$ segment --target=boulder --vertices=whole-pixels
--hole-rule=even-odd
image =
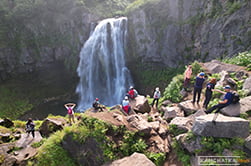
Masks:
[[[140,116],[136,114],[134,115],[132,115],[127,118],[127,120],[130,125],[131,126],[135,128],[141,132],[148,134],[149,134],[152,129],[152,126],[144,119]]]
[[[189,139],[189,135],[186,133],[182,134],[181,134],[175,137],[177,141],[181,144],[184,149],[185,149],[190,153],[195,153],[196,151],[197,150],[202,149],[202,145],[200,143],[200,137],[190,138]]]
[[[45,119],[39,129],[40,134],[44,137],[49,137],[50,134],[63,129],[63,126],[68,122],[65,119],[61,118],[47,118],[46,121]]]
[[[146,97],[142,96],[138,96],[135,98],[135,102],[130,102],[130,104],[133,103],[131,106],[133,107],[131,108],[137,112],[144,113],[148,112],[146,113],[149,113],[151,110],[150,106]]]
[[[184,132],[186,132],[190,130],[191,130],[193,123],[192,125],[192,120],[190,118],[184,117],[177,117],[173,119],[170,123],[170,125],[175,125],[177,126],[179,130],[184,130]]]
[[[187,117],[192,120],[193,124],[194,122],[197,116],[198,117],[204,115],[206,115],[205,111],[202,109],[199,110],[195,112],[195,113],[190,115],[190,116]]]
[[[167,137],[163,139],[164,138],[162,138],[158,135],[154,135],[156,136],[152,136],[148,141],[150,145],[149,144],[148,150],[152,152],[159,153],[166,153],[170,152],[170,145],[169,141]]]
[[[251,77],[250,77],[246,79],[243,85],[243,90],[246,91],[246,92],[249,96],[251,93]]]
[[[217,60],[213,60],[210,62],[204,63],[204,67],[206,68],[208,72],[213,74],[216,73],[220,73],[222,71],[233,72],[238,71],[243,69],[244,68],[237,65],[229,64],[221,62]]]
[[[10,119],[4,118],[5,119],[0,119],[0,126],[5,126],[3,127],[9,128],[14,126],[14,124]]]
[[[196,103],[197,104],[193,104],[191,100],[187,100],[187,101],[182,102],[178,104],[178,107],[182,108],[180,109],[184,111],[185,115],[190,115],[196,111],[196,110],[201,106]]]
[[[80,143],[74,139],[71,135],[66,135],[63,140],[62,142],[62,146],[68,153],[72,158],[74,158],[77,164],[77,165],[90,166],[98,166],[104,163],[104,158],[102,149],[100,148],[101,146],[94,138],[90,137],[86,138],[87,139],[83,142],[85,143]]]
[[[208,136],[219,137],[230,138],[239,137],[246,138],[249,134],[249,121],[241,118],[233,117],[229,117],[219,114],[207,114],[209,115],[200,116],[195,119],[195,123],[193,125],[192,130],[194,134],[202,136]],[[215,123],[214,124],[213,119],[215,119]]]
[[[242,98],[238,103],[234,104],[230,104],[230,105],[226,107],[221,110],[221,113],[227,116],[239,116],[241,112],[242,114],[247,112],[251,110],[251,96],[247,96],[249,97]]]
[[[132,156],[121,158],[123,159],[116,160],[111,163],[107,164],[102,165],[104,166],[154,166],[156,165],[143,154],[141,154],[136,152],[131,155]]]
[[[162,102],[162,106],[167,106],[172,104],[173,103],[169,100],[166,100]]]
[[[165,107],[165,109],[163,109],[165,113],[164,114],[164,119],[168,120],[174,118],[178,116],[179,117],[184,117],[184,112],[178,107]]]
[[[245,140],[245,144],[244,144],[246,148],[250,151],[251,151],[251,135],[249,135]]]

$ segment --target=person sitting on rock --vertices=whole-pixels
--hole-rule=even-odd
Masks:
[[[219,101],[219,103],[213,106],[209,109],[206,111],[205,112],[206,114],[207,112],[207,114],[212,112],[213,110],[218,109],[214,112],[216,113],[220,112],[221,109],[231,104],[232,102],[233,95],[232,94],[230,91],[231,91],[231,87],[228,85],[227,84],[224,88],[225,92],[218,90],[215,89],[215,91],[225,94],[223,100],[221,101]]]
[[[161,93],[158,86],[155,90],[153,97],[154,99],[151,105],[152,105],[153,108],[154,105],[156,100],[156,109],[158,107],[158,103],[159,99],[161,97]]]
[[[128,97],[133,100],[136,99],[134,98],[138,96],[138,93],[136,89],[135,90],[133,86],[130,86],[128,93]]]
[[[64,105],[68,112],[67,112],[69,119],[70,126],[72,123],[72,122],[75,123],[74,116],[74,111],[73,110],[76,105],[75,103],[68,103]]]
[[[93,103],[93,106],[94,110],[99,111],[97,110],[103,111],[102,105],[99,103],[99,99],[97,98],[96,98]]]
[[[131,108],[129,104],[128,96],[125,96],[124,100],[122,102],[122,108],[128,115],[129,113]]]
[[[35,124],[33,122],[32,118],[29,118],[25,126],[26,126],[27,138],[31,132],[32,135],[34,139],[35,136]]]

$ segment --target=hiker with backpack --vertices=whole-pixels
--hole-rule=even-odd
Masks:
[[[214,88],[216,84],[216,79],[214,78],[212,78],[208,84],[206,86],[205,99],[203,104],[203,108],[207,109],[209,103],[212,97],[212,94],[214,90]]]
[[[219,90],[215,90],[215,91],[225,94],[223,100],[221,101],[219,101],[219,103],[213,106],[209,109],[204,112],[208,114],[210,113],[216,109],[217,109],[215,113],[221,112],[220,111],[221,109],[229,105],[233,102],[233,96],[234,96],[232,92],[231,94],[231,87],[228,85],[227,84],[224,88],[224,90],[225,92]]]
[[[68,103],[64,105],[67,110],[68,118],[69,116],[69,122],[71,126],[73,121],[74,124],[75,123],[74,116],[74,111],[73,110],[76,105],[75,103]]]
[[[130,99],[134,100],[136,96],[137,98],[138,94],[138,93],[136,89],[135,90],[133,86],[130,86],[129,90],[127,94],[127,95]]]
[[[35,136],[35,125],[32,119],[33,118],[29,118],[25,126],[26,127],[27,137],[28,137],[31,132],[32,135],[34,139]]]
[[[151,103],[152,107],[153,107],[155,103],[156,100],[156,108],[158,108],[158,103],[160,96],[161,98],[161,93],[159,89],[159,87],[156,87],[153,97],[154,98],[152,104]]]
[[[203,84],[205,80],[204,75],[205,77],[205,73],[201,72],[201,74],[200,72],[196,78],[194,86],[193,100],[192,103],[194,104],[196,100],[196,95],[198,95],[197,100],[197,104],[199,104],[201,93],[203,85]]]
[[[125,96],[124,100],[122,102],[122,107],[123,111],[125,111],[128,115],[129,113],[131,108],[129,104],[128,96]]]

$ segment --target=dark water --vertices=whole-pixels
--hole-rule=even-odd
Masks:
[[[44,103],[42,103],[35,108],[30,111],[29,111],[18,119],[23,120],[28,120],[26,119],[31,118],[35,120],[42,120],[46,118],[49,114],[55,115],[59,115],[64,116],[67,114],[67,110],[64,108],[64,104],[67,102],[60,100],[55,100],[57,101],[52,101]]]

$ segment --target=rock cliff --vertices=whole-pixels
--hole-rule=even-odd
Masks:
[[[251,19],[251,8],[250,1],[237,1],[215,0],[210,1],[192,0],[161,0],[159,1],[151,2],[129,13],[130,38],[135,39],[130,41],[129,45],[130,49],[130,55],[135,55],[137,58],[140,57],[141,61],[145,63],[156,63],[171,67],[175,67],[181,63],[185,63],[185,64],[194,60],[206,61],[217,58],[221,58],[224,56],[232,56],[242,51],[250,49],[251,35],[250,23]]]

